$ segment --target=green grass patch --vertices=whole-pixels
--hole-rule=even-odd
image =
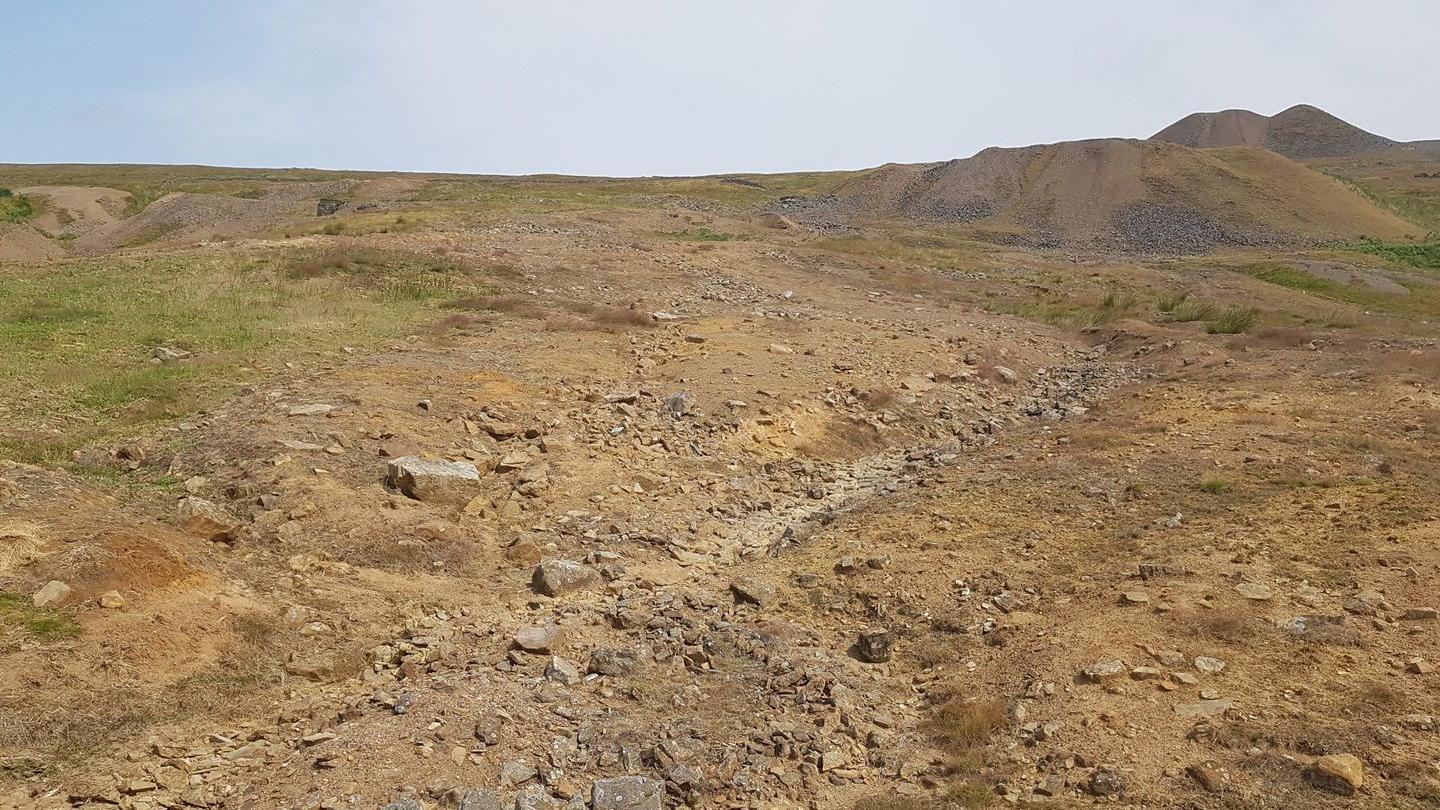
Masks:
[[[14,194],[9,188],[0,188],[0,222],[19,223],[24,222],[34,217],[38,212],[34,204],[28,197]]]
[[[0,277],[0,411],[9,415],[0,429],[0,457],[32,462],[64,462],[72,450],[108,436],[181,417],[218,399],[270,368],[347,346],[365,346],[404,333],[435,317],[444,301],[493,291],[481,274],[444,257],[400,251],[365,251],[350,253],[278,253],[260,257],[195,253],[71,260],[50,265],[45,272],[19,272]],[[192,351],[192,359],[166,364],[153,363],[151,353],[161,344]]]
[[[36,607],[30,598],[19,593],[0,591],[0,649],[9,648],[21,642],[49,643],[77,636],[80,631],[78,623],[69,615],[49,607]]]
[[[1207,321],[1215,317],[1221,309],[1214,303],[1196,300],[1184,299],[1173,305],[1167,313],[1172,321],[1181,322]]]
[[[1260,322],[1261,316],[1258,310],[1250,307],[1228,306],[1206,320],[1207,331],[1212,334],[1240,334],[1248,332]]]
[[[1440,269],[1440,239],[1433,238],[1423,242],[1388,242],[1372,239],[1365,239],[1351,246],[1352,250],[1372,255],[1380,256],[1392,261],[1420,268],[1433,270]]]
[[[1248,272],[1261,281],[1309,293],[1335,297],[1344,290],[1344,286],[1289,266],[1274,264],[1258,264],[1249,266]]]
[[[707,227],[699,227],[664,233],[660,235],[685,241],[708,242],[717,242],[737,240],[744,238],[738,235],[714,231]]]

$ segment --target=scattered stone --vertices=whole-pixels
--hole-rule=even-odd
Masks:
[[[639,669],[642,663],[638,654],[634,651],[608,647],[598,647],[592,650],[587,669],[592,673],[607,676],[620,676],[627,675]]]
[[[1316,760],[1310,771],[1310,778],[1317,787],[1343,795],[1353,795],[1364,783],[1364,769],[1362,761],[1350,752],[1323,756]]]
[[[295,406],[288,410],[288,415],[292,417],[301,416],[324,416],[329,414],[336,409],[334,405],[316,403],[310,404]]]
[[[58,606],[63,604],[72,595],[72,590],[68,584],[58,580],[51,580],[32,595],[32,602],[37,607]]]
[[[1006,383],[1014,383],[1019,379],[1019,375],[1013,370],[1007,367],[998,365],[993,367],[994,372]]]
[[[453,800],[456,805],[457,810],[502,810],[500,795],[491,789],[466,788],[459,790]]]
[[[1122,600],[1125,604],[1134,605],[1141,605],[1148,604],[1150,600],[1149,595],[1143,591],[1129,591],[1122,594]]]
[[[1434,716],[1429,714],[1409,714],[1398,718],[1400,723],[1405,726],[1416,730],[1427,731],[1432,731],[1436,729],[1436,721]]]
[[[1142,667],[1133,668],[1130,672],[1130,676],[1136,680],[1158,680],[1163,678],[1164,674],[1160,669],[1153,667]]]
[[[1117,659],[1098,662],[1082,670],[1082,674],[1087,680],[1098,683],[1122,675],[1126,670],[1126,666],[1123,660]]]
[[[891,657],[892,637],[888,630],[881,628],[870,628],[860,633],[856,646],[857,657],[862,661],[869,663],[881,663],[889,661]]]
[[[591,810],[663,810],[664,784],[657,780],[640,776],[625,776],[616,778],[598,779],[593,783],[591,797]]]
[[[1064,778],[1061,774],[1053,773],[1047,776],[1043,782],[1034,788],[1034,793],[1041,796],[1050,797],[1056,797],[1064,790],[1065,784]]]
[[[1227,780],[1223,772],[1212,762],[1203,762],[1188,767],[1188,774],[1206,790],[1212,792],[1219,792],[1224,790]]]
[[[499,441],[503,441],[511,438],[521,433],[521,427],[514,423],[498,420],[487,420],[481,426],[484,431],[492,437]]]
[[[517,787],[539,776],[538,770],[529,763],[523,760],[509,760],[502,764],[500,770],[500,781],[503,786],[512,787]]]
[[[1226,662],[1217,658],[1206,656],[1199,656],[1194,659],[1194,665],[1196,669],[1203,673],[1210,674],[1217,674],[1223,671],[1226,666]]]
[[[789,355],[794,353],[793,349],[782,344],[776,344],[772,343],[769,347],[769,352],[773,354]]]
[[[1364,616],[1374,616],[1384,613],[1390,613],[1392,609],[1383,594],[1370,589],[1363,589],[1352,596],[1344,603],[1344,609],[1352,614]]]
[[[152,359],[156,360],[163,364],[166,364],[183,360],[192,357],[192,352],[172,346],[162,345],[156,347],[152,352]]]
[[[1126,788],[1126,782],[1121,774],[1110,766],[1099,766],[1091,775],[1087,787],[1090,794],[1098,796],[1108,796],[1122,794]]]
[[[671,417],[678,419],[689,414],[693,406],[693,398],[688,392],[682,391],[671,395],[662,402],[662,410]]]
[[[1428,621],[1435,620],[1440,616],[1440,612],[1435,608],[1412,608],[1403,613],[1402,619],[1410,621]]]
[[[1245,581],[1240,583],[1235,586],[1235,591],[1245,598],[1254,601],[1266,601],[1272,598],[1272,590],[1269,586],[1259,583]]]
[[[538,564],[534,570],[532,578],[532,587],[538,593],[553,597],[592,586],[598,583],[599,575],[595,570],[579,562],[563,559],[549,559]]]
[[[476,721],[474,733],[475,738],[486,745],[495,745],[499,743],[501,738],[500,734],[502,725],[499,716],[488,716]]]
[[[579,683],[582,677],[578,668],[573,662],[558,656],[552,656],[544,674],[547,680],[569,686]]]
[[[776,588],[772,584],[756,578],[747,576],[738,578],[731,583],[730,588],[738,602],[743,602],[752,604],[762,607],[768,606],[776,598]]]
[[[178,508],[178,520],[187,532],[214,542],[230,544],[237,540],[241,526],[238,520],[210,501],[192,496],[181,499]]]
[[[1174,708],[1174,712],[1177,716],[1185,718],[1202,718],[1216,716],[1224,713],[1233,707],[1233,701],[1229,699],[1210,699],[1193,703],[1177,704]]]
[[[1411,674],[1426,675],[1434,673],[1436,669],[1434,665],[1419,657],[1413,657],[1406,662],[1405,671]]]
[[[1171,679],[1180,684],[1190,686],[1197,685],[1200,681],[1194,674],[1182,671],[1178,671],[1171,674]]]
[[[102,608],[111,609],[118,609],[124,606],[125,600],[118,590],[111,590],[101,595],[99,599],[99,603]]]
[[[467,503],[478,493],[480,485],[480,474],[475,465],[468,462],[439,461],[423,459],[416,456],[404,456],[390,460],[387,464],[386,483],[406,496],[419,501],[462,505]]]
[[[563,647],[565,640],[565,632],[563,628],[554,624],[545,624],[525,627],[516,632],[513,637],[515,645],[526,652],[542,654],[550,653]]]

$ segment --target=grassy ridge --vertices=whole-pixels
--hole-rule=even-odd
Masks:
[[[0,164],[0,185],[78,185],[117,188],[133,195],[125,216],[137,213],[164,194],[179,191],[247,197],[262,193],[268,184],[350,180],[357,181],[393,177],[426,181],[414,196],[419,202],[462,203],[485,210],[530,213],[652,205],[678,196],[737,207],[748,207],[771,202],[783,196],[828,193],[855,173],[851,172],[809,172],[757,175],[734,175],[680,178],[594,178],[553,175],[511,176],[344,171],[305,169],[255,169],[191,166],[109,165],[32,165]]]
[[[64,461],[71,450],[116,430],[182,416],[255,377],[255,370],[287,361],[298,349],[337,349],[343,345],[365,345],[403,332],[439,312],[441,302],[489,289],[468,269],[432,256],[398,252],[363,252],[332,259],[300,253],[252,257],[189,253],[147,257],[76,260],[52,265],[44,272],[0,276],[0,280],[0,411],[15,415],[0,427],[0,457],[29,461]],[[194,352],[193,359],[163,364],[152,362],[151,353],[161,344]]]

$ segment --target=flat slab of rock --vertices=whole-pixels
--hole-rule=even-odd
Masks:
[[[515,645],[526,652],[537,653],[550,653],[562,647],[565,639],[565,634],[563,628],[553,624],[523,627],[512,636]]]
[[[1096,683],[1120,676],[1126,672],[1126,666],[1123,660],[1117,659],[1098,662],[1082,670],[1082,674],[1086,679]]]
[[[1265,601],[1272,599],[1272,589],[1268,586],[1260,583],[1246,582],[1241,582],[1235,586],[1235,591],[1245,598],[1254,601]]]
[[[591,806],[593,810],[663,810],[664,785],[660,781],[640,776],[626,776],[622,777],[596,780],[592,787]]]
[[[538,593],[549,596],[556,596],[590,587],[598,583],[599,575],[595,570],[584,564],[576,561],[557,558],[543,561],[535,567],[532,577],[532,588]]]
[[[1175,705],[1174,711],[1177,716],[1187,718],[1200,718],[1217,716],[1227,711],[1233,707],[1233,701],[1229,699],[1212,699],[1191,703]]]
[[[413,456],[405,456],[388,461],[386,483],[410,498],[426,502],[457,504],[467,504],[480,490],[480,474],[475,465],[468,462],[430,460]]]
[[[32,595],[32,602],[37,607],[43,607],[62,604],[72,595],[72,589],[64,582],[57,580],[51,580]]]

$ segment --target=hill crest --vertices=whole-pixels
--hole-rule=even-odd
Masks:
[[[874,169],[839,186],[834,213],[853,220],[908,220],[964,227],[988,238],[1040,246],[1172,252],[1212,250],[1218,247],[1339,240],[1365,235],[1398,238],[1414,228],[1336,180],[1270,151],[1243,146],[1204,151],[1155,140],[1097,139],[1013,148],[991,147],[969,158],[924,164],[891,164]]]
[[[1393,148],[1401,143],[1367,131],[1313,105],[1298,104],[1271,116],[1240,109],[1192,113],[1157,132],[1149,139],[1200,149],[1246,146],[1264,148],[1293,159],[1302,159],[1344,156]]]

